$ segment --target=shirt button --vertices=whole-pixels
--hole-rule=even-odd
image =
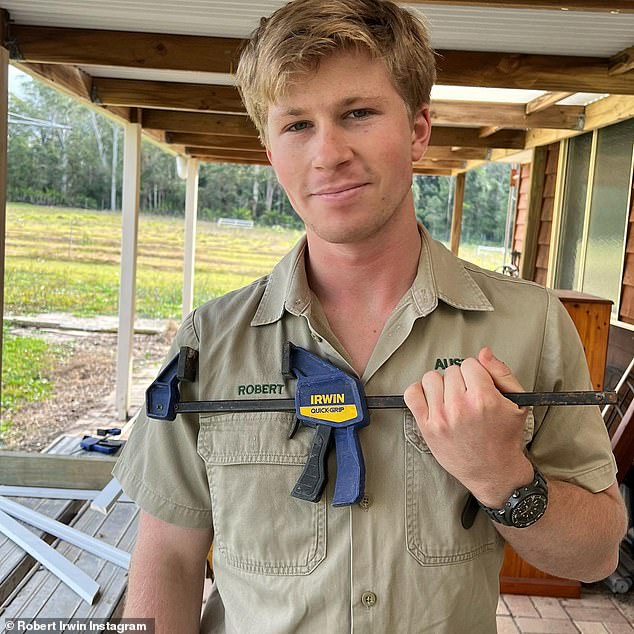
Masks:
[[[377,598],[376,594],[370,591],[368,591],[363,593],[361,599],[362,603],[365,607],[370,608],[374,606],[377,602]]]
[[[314,332],[311,332],[311,336],[316,342],[321,343],[323,338]]]
[[[371,502],[370,498],[368,494],[364,494],[364,495],[360,502],[359,503],[360,508],[364,510],[364,511],[368,511],[369,508],[371,504]]]

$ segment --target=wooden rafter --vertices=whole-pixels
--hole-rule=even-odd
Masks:
[[[130,106],[145,108],[155,108],[198,111],[210,111],[230,113],[245,113],[245,109],[237,89],[232,86],[150,81],[123,79],[99,78],[95,77],[92,82],[92,98],[95,103],[107,105]]]
[[[29,62],[52,63],[79,65],[97,65],[229,73],[235,70],[238,53],[243,41],[239,39],[196,36],[17,25],[11,25],[7,45],[13,59]],[[583,91],[618,94],[634,94],[634,78],[626,74],[608,75],[608,58],[518,54],[486,52],[439,50],[438,55],[438,83],[442,84],[534,89],[577,92]]]
[[[432,122],[443,125],[496,126],[500,128],[517,129],[523,129],[532,127],[562,129],[582,129],[584,109],[579,106],[554,106],[545,111],[526,115],[524,104],[454,101],[439,101],[431,102]]]
[[[418,167],[417,164],[413,164],[413,173],[416,174],[423,175],[446,176],[452,176],[454,173],[454,171],[450,169],[430,168]]]
[[[488,126],[480,129],[479,133],[479,137],[482,138],[486,138],[491,136],[497,132],[501,129],[501,126]]]
[[[526,132],[517,130],[503,130],[492,135],[486,138],[480,138],[478,128],[445,127],[437,126],[432,128],[430,145],[437,146],[480,148],[495,148],[520,149],[524,148]]]
[[[236,150],[229,147],[218,148],[198,147],[185,146],[185,150],[186,154],[197,157],[207,156],[208,157],[234,159],[257,160],[263,163],[269,163],[265,151],[256,152],[245,150]]]
[[[526,104],[525,111],[527,115],[533,114],[549,108],[558,102],[570,96],[575,93],[558,91],[560,92],[548,92],[530,101]]]
[[[200,113],[191,112],[144,109],[142,115],[142,123],[144,128],[171,131],[208,134],[220,134],[237,136],[256,137],[257,131],[249,119],[243,115]]]
[[[634,45],[614,55],[609,61],[609,65],[608,74],[612,76],[622,74],[634,70]]]
[[[242,39],[104,30],[20,25],[12,24],[9,28],[9,39],[6,45],[13,59],[30,62],[56,63],[78,65],[98,65],[225,73],[233,71]]]
[[[173,132],[165,132],[165,141],[169,144],[200,147],[203,148],[213,148],[220,149],[229,147],[236,150],[262,152],[264,149],[257,136],[241,137],[216,134],[204,134]]]
[[[613,0],[608,2],[601,0],[567,0],[563,2],[554,2],[550,0],[405,0],[405,4],[446,5],[473,7],[480,7],[541,10],[559,10],[601,12],[634,13],[634,7],[631,0]]]
[[[615,94],[634,94],[634,77],[630,74],[608,75],[608,58],[501,53],[453,51],[439,51],[438,67],[438,83],[451,85],[527,89],[553,91],[610,93]]]

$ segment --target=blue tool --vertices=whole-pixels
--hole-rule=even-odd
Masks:
[[[88,451],[93,451],[110,455],[116,453],[123,444],[123,440],[111,440],[112,436],[116,436],[121,434],[121,428],[110,428],[108,429],[97,429],[97,437],[85,435],[80,442],[81,449]]]
[[[327,478],[326,464],[331,432],[334,436],[337,472],[332,506],[342,506],[357,503],[364,495],[365,467],[357,430],[369,423],[369,415],[362,385],[358,379],[349,375],[337,367],[302,348],[289,343],[285,346],[282,371],[286,378],[296,377],[295,411],[297,420],[316,429],[308,460],[291,494],[295,497],[314,502],[319,500]]]

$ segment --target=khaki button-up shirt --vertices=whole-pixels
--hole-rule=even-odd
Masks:
[[[496,631],[495,618],[503,541],[483,511],[468,531],[459,521],[469,492],[435,461],[408,410],[372,410],[370,425],[358,431],[366,467],[366,495],[359,505],[331,507],[336,468],[333,454],[329,460],[330,480],[318,504],[289,496],[308,456],[314,430],[302,426],[291,440],[292,413],[181,415],[172,423],[140,417],[114,473],[126,491],[147,512],[180,526],[213,528],[216,589],[206,607],[201,631],[212,633],[368,633],[491,634]],[[539,285],[490,273],[459,260],[422,230],[422,246],[417,277],[387,321],[361,379],[368,396],[400,394],[427,371],[458,363],[487,345],[510,366],[526,390],[547,391],[590,388],[585,356],[574,327],[560,302]],[[186,345],[200,350],[198,380],[181,386],[183,400],[293,397],[294,383],[281,378],[282,345],[290,340],[354,374],[348,356],[336,339],[306,282],[303,239],[267,277],[198,308],[182,323],[171,353]],[[596,493],[614,482],[615,468],[606,431],[597,407],[534,408],[524,430],[530,458],[548,478],[567,480]]]

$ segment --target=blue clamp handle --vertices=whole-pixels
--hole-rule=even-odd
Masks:
[[[344,506],[359,502],[364,495],[365,477],[365,464],[356,429],[369,424],[369,415],[362,385],[360,381],[332,364],[300,347],[287,343],[284,351],[283,374],[297,378],[295,401],[297,419],[307,425],[317,428],[307,463],[291,495],[300,499],[317,502],[320,498],[327,479],[326,464],[328,441],[332,429],[337,460],[337,470],[333,506]]]
[[[365,467],[362,450],[360,445],[356,425],[343,428],[336,428],[334,432],[336,456],[337,462],[337,474],[332,506],[343,506],[357,503],[364,497],[365,473]]]

